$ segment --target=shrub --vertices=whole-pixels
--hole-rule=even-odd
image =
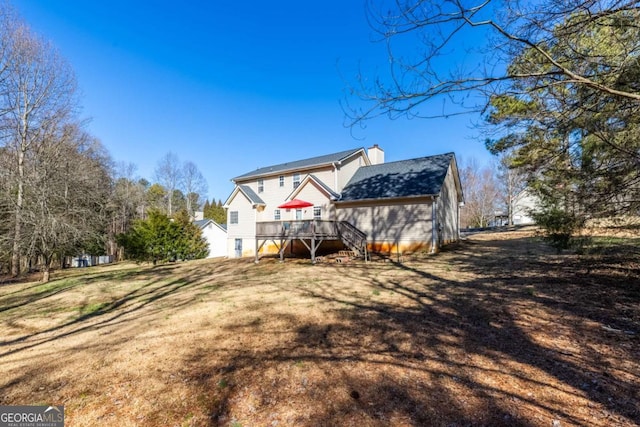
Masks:
[[[162,213],[155,211],[151,211],[147,219],[136,221],[130,231],[117,237],[118,243],[124,247],[126,258],[140,262],[161,262],[204,258],[208,251],[208,245],[202,236],[199,228],[189,221],[186,214],[180,213],[172,220]]]
[[[562,250],[571,247],[573,236],[584,224],[584,219],[580,216],[572,212],[569,212],[556,206],[547,207],[540,211],[532,213],[535,221],[541,228],[542,235],[545,240],[560,253]]]

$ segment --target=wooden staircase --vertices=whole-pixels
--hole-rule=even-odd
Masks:
[[[352,251],[356,254],[357,257],[362,257],[365,261],[369,260],[367,249],[367,235],[347,221],[340,221],[336,223],[338,234],[343,243]]]

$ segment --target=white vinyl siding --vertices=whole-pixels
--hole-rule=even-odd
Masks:
[[[227,201],[228,207],[227,244],[227,255],[231,258],[235,257],[234,245],[236,239],[243,239],[243,256],[250,256],[255,250],[255,233],[256,229],[255,225],[256,211],[249,199],[240,192],[237,192],[233,198]],[[237,223],[232,225],[231,220],[231,212],[237,212]]]
[[[424,203],[405,204],[401,202],[384,204],[380,203],[373,206],[359,206],[355,205],[347,206],[342,205],[335,211],[338,221],[347,221],[365,233],[369,244],[389,247],[394,244],[403,247],[410,247],[422,244],[429,248],[432,240],[431,228],[432,222],[432,205],[431,200],[425,199]]]
[[[240,182],[237,185],[249,185],[258,195],[258,179],[264,180],[264,192],[259,194],[260,197],[265,203],[264,209],[252,210],[254,216],[251,217],[250,221],[274,221],[274,211],[280,205],[287,201],[287,197],[292,193],[293,189],[292,187],[293,173],[290,173],[281,175],[277,174]],[[331,219],[333,212],[326,193],[320,192],[314,188],[310,197],[307,193],[307,185],[295,197],[323,207],[323,213],[324,219]],[[333,166],[325,166],[324,167],[298,172],[301,184],[308,174],[312,174],[330,188],[335,191],[335,176]],[[288,220],[293,219],[295,213],[281,211],[281,217]],[[312,210],[309,210],[308,214],[303,215],[309,219],[312,217]],[[242,212],[240,215],[240,223],[244,220]]]
[[[223,257],[227,255],[227,233],[218,226],[211,223],[209,223],[206,227],[202,229],[202,235],[208,243],[208,253],[207,258],[219,257]]]
[[[323,220],[330,220],[334,219],[334,209],[329,197],[324,190],[319,188],[313,181],[305,183],[296,196],[296,198],[312,203],[313,203],[314,207],[322,207]],[[313,212],[313,208],[306,208],[310,210],[307,218],[311,218]]]
[[[458,200],[456,188],[451,165],[450,164],[441,190],[437,205],[437,226],[439,243],[446,244],[458,240]]]
[[[364,153],[360,153],[359,155],[348,159],[339,166],[338,171],[337,188],[334,188],[335,186],[333,179],[330,183],[326,181],[325,182],[330,185],[332,189],[338,193],[340,193],[361,165],[364,166],[365,164],[363,160]]]

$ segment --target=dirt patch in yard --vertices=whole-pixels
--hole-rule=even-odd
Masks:
[[[124,266],[118,269],[94,269],[45,284],[8,284],[0,289],[0,404],[64,404],[69,426],[122,425],[175,426],[464,426],[468,425],[541,426],[561,425],[630,426],[640,424],[640,253],[633,240],[600,250],[558,255],[526,231],[478,234],[435,256],[420,254],[394,261],[310,264],[308,260],[263,260],[258,266],[247,260],[205,261],[156,267]]]

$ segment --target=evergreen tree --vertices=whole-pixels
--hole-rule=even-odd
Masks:
[[[208,250],[207,243],[202,236],[200,229],[189,221],[189,217],[185,210],[176,213],[174,221],[158,210],[151,210],[146,220],[137,220],[129,232],[122,234],[118,236],[118,243],[125,248],[125,258],[140,262],[151,262],[155,265],[159,262],[204,258]]]
[[[220,199],[216,204],[215,199],[211,204],[207,201],[205,204],[204,213],[204,218],[212,220],[219,224],[226,224],[226,212]]]
[[[544,57],[534,46],[523,50],[508,67],[510,75],[517,76],[529,73],[529,77],[519,79],[513,91],[492,96],[487,118],[490,124],[500,126],[504,136],[487,144],[493,153],[514,152],[512,164],[526,169],[531,187],[555,216],[560,209],[571,216],[600,217],[637,212],[640,206],[640,103],[591,85],[581,85],[568,79],[560,86],[555,70],[557,61],[588,74],[593,82],[611,89],[637,93],[640,89],[636,79],[640,72],[640,63],[636,58],[625,61],[630,48],[637,45],[640,30],[635,23],[640,12],[636,10],[605,14],[594,21],[580,14],[573,15],[556,27],[554,43],[545,47],[550,57]],[[578,56],[575,52],[589,52],[589,57]]]

